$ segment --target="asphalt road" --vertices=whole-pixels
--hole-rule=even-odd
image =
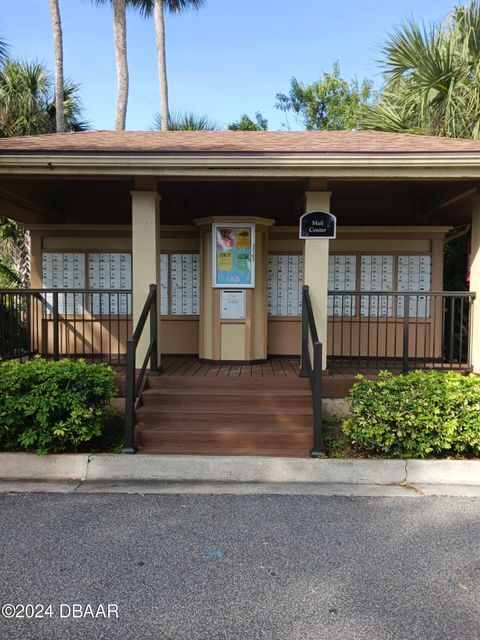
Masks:
[[[113,640],[215,639],[328,640],[476,640],[480,638],[480,499],[455,498],[360,498],[304,496],[201,496],[46,494],[0,494],[0,604],[53,606],[43,618],[0,618],[1,640]],[[111,618],[92,618],[87,603],[92,605],[91,611],[108,614],[107,604],[118,605],[118,619],[111,608]],[[71,618],[74,603],[81,605],[82,618]],[[17,607],[14,614],[32,615],[32,609]]]

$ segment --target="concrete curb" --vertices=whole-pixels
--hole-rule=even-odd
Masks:
[[[327,483],[389,485],[401,484],[424,485],[452,484],[459,485],[480,485],[480,460],[418,460],[330,459],[322,460],[258,457],[187,456],[163,456],[149,455],[127,456],[119,454],[68,454],[39,456],[27,453],[0,453],[0,480],[99,482],[220,482],[243,483]]]
[[[384,484],[398,483],[406,480],[405,462],[401,460],[340,460],[334,459],[320,460],[286,458],[209,456],[158,456],[152,455],[130,456],[115,456],[107,455],[91,455],[86,481],[112,480],[125,481],[134,479],[141,481],[176,481],[255,482],[303,482],[326,483],[332,482],[353,483]]]
[[[480,460],[410,460],[406,461],[407,478],[407,482],[413,484],[461,484],[476,485],[480,484]]]
[[[88,466],[89,458],[88,454],[64,454],[41,456],[35,454],[25,453],[0,453],[0,479],[37,480],[68,481],[82,481],[86,478]]]

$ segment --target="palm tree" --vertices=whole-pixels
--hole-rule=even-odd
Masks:
[[[0,68],[0,137],[44,134],[56,131],[56,102],[53,89],[52,77],[43,65],[38,63],[29,63],[7,60]],[[88,128],[88,124],[82,120],[82,106],[79,96],[79,86],[67,80],[64,84],[63,95],[63,105],[65,117],[65,131],[80,131]]]
[[[22,223],[0,216],[0,287],[5,288],[19,287],[27,284],[27,283],[20,272],[15,263],[14,255],[19,253],[25,248],[26,240],[26,236],[24,226]]]
[[[169,114],[168,121],[168,130],[173,131],[210,131],[219,130],[220,128],[217,123],[211,120],[205,115],[198,115],[192,112],[187,112],[183,113],[177,112],[179,113]],[[160,114],[158,112],[154,117],[154,123],[153,130],[161,130],[163,120]]]
[[[128,98],[129,82],[127,55],[126,13],[127,0],[93,0],[98,5],[102,5],[108,2],[112,4],[113,10],[113,23],[114,37],[115,55],[117,78],[117,96],[115,126],[115,130],[125,130]],[[135,5],[135,0],[128,0],[128,4]]]
[[[160,88],[161,100],[161,130],[169,130],[169,114],[168,91],[166,56],[165,27],[165,11],[175,14],[179,14],[188,9],[199,9],[205,4],[205,0],[130,0],[131,4],[140,10],[144,16],[149,17],[153,12],[155,24],[157,52],[157,58]]]
[[[49,0],[50,9],[54,39],[55,78],[55,94],[56,116],[56,132],[65,132],[65,119],[63,97],[64,78],[63,59],[63,38],[59,4],[59,0]]]
[[[442,25],[427,27],[411,21],[394,31],[383,48],[386,85],[377,103],[366,120],[365,125],[372,129],[451,137],[480,138],[480,4],[478,0],[473,0],[468,7],[459,7],[453,10]]]
[[[0,38],[0,63],[4,63],[6,60],[8,56],[8,50],[9,46],[6,41]]]

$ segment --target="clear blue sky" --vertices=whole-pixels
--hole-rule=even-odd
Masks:
[[[379,44],[391,28],[409,17],[439,22],[459,0],[275,0],[209,0],[202,11],[167,17],[167,45],[171,109],[205,114],[224,126],[246,112],[252,116],[258,109],[268,118],[270,129],[280,129],[286,117],[274,107],[276,93],[288,91],[290,78],[295,75],[300,81],[311,82],[339,60],[343,77],[368,77],[380,84],[378,64]],[[60,0],[63,24],[66,76],[80,83],[86,118],[94,129],[113,129],[116,87],[111,11],[110,6],[96,8],[90,0]],[[127,129],[147,129],[153,124],[153,113],[160,111],[153,21],[146,21],[130,11],[128,18],[128,45],[130,80],[130,95]],[[53,47],[48,0],[23,0],[16,2],[1,0],[2,7],[0,33],[10,44],[12,57],[42,60],[52,69]],[[291,129],[300,128],[290,117]]]

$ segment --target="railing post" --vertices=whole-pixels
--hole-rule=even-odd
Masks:
[[[309,377],[309,373],[307,361],[308,339],[308,319],[306,305],[306,293],[309,289],[308,285],[304,285],[302,288],[302,341],[301,364],[301,369],[299,375],[301,377]]]
[[[158,350],[157,346],[158,336],[158,314],[157,300],[158,298],[156,285],[151,284],[149,288],[152,294],[152,298],[150,308],[150,343],[155,342],[151,354],[149,376],[159,376],[158,365]]]
[[[322,344],[316,341],[313,347],[314,351],[313,360],[313,412],[314,416],[313,447],[310,453],[310,457],[317,458],[325,457],[324,443],[323,438],[322,409]]]
[[[134,437],[135,415],[135,342],[133,339],[127,339],[126,348],[126,379],[125,402],[125,429],[123,453],[130,454],[135,454]]]
[[[409,336],[410,318],[409,314],[410,308],[410,299],[409,295],[404,295],[404,300],[403,333],[403,340],[402,373],[404,374],[408,373],[409,365],[408,367],[409,345]]]
[[[467,365],[468,369],[472,369],[472,348],[473,326],[473,314],[477,311],[476,295],[471,296],[471,293],[468,297],[468,309],[467,342]]]
[[[455,298],[452,296],[450,299],[450,312],[449,333],[448,356],[448,360],[449,364],[453,364],[454,356],[454,348],[455,326]]]
[[[59,320],[58,297],[58,291],[53,292],[53,359],[57,361],[59,358]]]

